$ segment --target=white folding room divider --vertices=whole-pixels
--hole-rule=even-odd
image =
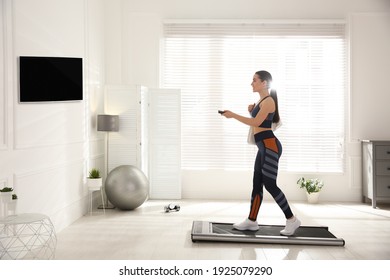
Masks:
[[[150,197],[156,199],[181,199],[181,109],[180,91],[172,89],[149,89],[150,110],[149,117],[149,148],[150,155],[149,160],[151,186]]]
[[[106,87],[105,94],[105,114],[119,115],[119,131],[108,133],[108,172],[120,165],[134,165],[143,171],[150,181],[150,199],[181,199],[181,136],[180,90],[168,89],[150,89],[143,86],[111,85]]]
[[[119,132],[109,132],[108,137],[108,149],[107,153],[108,169],[108,173],[117,166],[124,165],[133,165],[139,168],[147,175],[148,157],[147,150],[143,149],[142,142],[147,137],[147,122],[143,121],[142,114],[146,114],[147,109],[140,109],[148,106],[147,102],[140,102],[147,99],[147,88],[140,86],[133,86],[112,85],[106,86],[105,93],[105,114],[119,115]]]

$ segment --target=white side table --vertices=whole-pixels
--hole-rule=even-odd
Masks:
[[[100,186],[96,186],[94,187],[90,186],[88,187],[90,198],[90,214],[92,214],[92,208],[93,196],[93,192],[96,191],[100,191],[101,199],[102,199],[103,211],[105,215],[105,208],[104,197],[103,188]]]
[[[4,260],[17,259],[31,259],[38,260],[53,259],[55,255],[55,250],[57,242],[54,226],[48,216],[41,214],[32,213],[30,214],[23,214],[10,216],[0,219],[0,259]]]

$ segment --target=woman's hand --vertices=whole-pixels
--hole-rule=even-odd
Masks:
[[[223,114],[221,115],[227,118],[233,118],[235,114],[235,113],[232,112],[228,110],[224,110]]]
[[[248,105],[248,112],[251,113],[255,106],[255,103]]]

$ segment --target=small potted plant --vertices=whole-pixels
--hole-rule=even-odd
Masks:
[[[5,188],[0,189],[0,194],[1,202],[4,203],[8,203],[12,202],[12,196],[13,188],[7,187],[3,187]]]
[[[314,179],[306,179],[302,177],[298,179],[297,183],[300,188],[305,189],[307,197],[309,203],[318,203],[319,193],[325,184],[320,180],[316,178]]]
[[[89,177],[87,179],[87,184],[88,188],[92,189],[96,189],[95,190],[101,187],[102,185],[102,177],[101,177],[99,169],[94,168],[92,169],[91,169],[89,173]]]

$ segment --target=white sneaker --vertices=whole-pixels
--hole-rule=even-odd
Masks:
[[[247,219],[240,223],[237,223],[233,224],[233,226],[235,229],[243,231],[244,230],[257,231],[259,228],[259,226],[256,221],[252,221],[248,219]]]
[[[289,219],[286,222],[286,227],[282,230],[280,232],[281,235],[288,236],[294,235],[295,231],[298,229],[301,224],[300,220],[298,218],[294,217],[295,218]]]

